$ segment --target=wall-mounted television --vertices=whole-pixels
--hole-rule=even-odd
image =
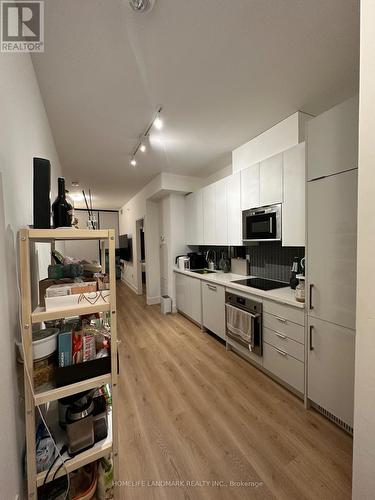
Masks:
[[[134,261],[133,260],[132,238],[131,235],[125,234],[119,236],[119,252],[120,259],[130,262]]]

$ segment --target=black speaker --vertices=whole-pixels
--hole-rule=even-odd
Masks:
[[[40,229],[49,229],[51,226],[51,203],[50,199],[51,179],[51,166],[49,160],[41,158],[33,158],[33,227]]]

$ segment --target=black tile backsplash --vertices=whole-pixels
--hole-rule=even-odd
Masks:
[[[284,281],[289,281],[292,262],[295,256],[302,260],[305,254],[305,247],[283,247],[280,242],[261,242],[256,246],[252,246],[246,247],[246,252],[250,257],[250,270],[251,274],[260,277]]]
[[[218,261],[223,250],[229,256],[235,255],[239,257],[244,257],[247,253],[250,257],[250,273],[254,276],[283,281],[289,281],[291,267],[294,257],[303,258],[305,254],[305,247],[283,247],[281,242],[259,242],[257,245],[245,247],[231,247],[230,252],[228,247],[218,247],[200,246],[199,251],[206,251],[210,248],[215,249]]]

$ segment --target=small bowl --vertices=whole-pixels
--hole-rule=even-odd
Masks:
[[[33,346],[33,357],[34,361],[42,359],[47,357],[54,353],[57,349],[57,336],[60,330],[56,328],[47,328],[33,332],[32,336],[33,340],[32,344]]]

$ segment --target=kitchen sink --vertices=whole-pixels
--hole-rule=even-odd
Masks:
[[[192,272],[200,274],[208,274],[215,273],[215,271],[207,269],[198,269],[194,270],[189,270]]]

